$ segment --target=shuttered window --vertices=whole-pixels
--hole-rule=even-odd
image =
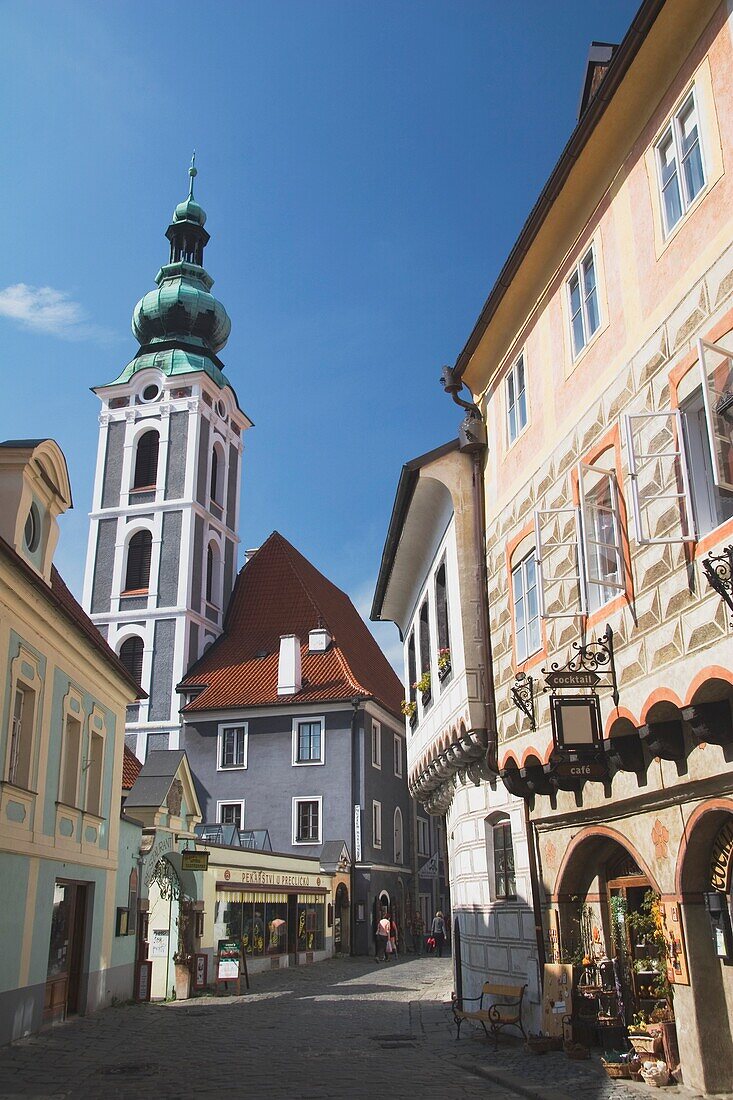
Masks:
[[[128,638],[124,641],[120,649],[119,654],[120,659],[135,683],[140,684],[142,679],[142,671],[144,646],[142,638],[138,636]]]
[[[159,445],[159,436],[157,431],[149,430],[140,436],[136,451],[133,489],[152,488],[156,486]]]
[[[152,535],[148,530],[136,532],[129,542],[125,586],[125,591],[144,591],[148,589],[150,572],[152,539]]]

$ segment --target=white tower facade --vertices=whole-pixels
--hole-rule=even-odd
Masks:
[[[149,696],[127,711],[126,742],[141,760],[154,748],[179,747],[179,698],[176,688],[186,672],[222,631],[223,617],[236,575],[243,438],[251,422],[241,410],[217,356],[229,335],[230,323],[224,307],[209,293],[213,282],[203,267],[203,250],[210,237],[204,228],[206,215],[193,198],[194,165],[188,199],[177,207],[167,235],[171,245],[170,261],[156,276],[157,287],[138,302],[133,315],[133,331],[142,347],[117,380],[95,388],[102,405],[83,599],[85,610]]]

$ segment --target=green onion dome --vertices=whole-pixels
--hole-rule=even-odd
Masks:
[[[204,270],[189,263],[179,262],[164,266],[156,277],[157,289],[149,291],[137,304],[133,312],[132,325],[133,334],[142,346],[172,340],[205,347],[216,353],[225,346],[231,330],[231,321],[224,307],[209,291],[212,281]]]

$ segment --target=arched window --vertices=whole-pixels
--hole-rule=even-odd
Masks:
[[[210,487],[210,496],[213,501],[219,502],[219,454],[216,446],[212,449],[211,462]]]
[[[404,861],[403,836],[403,821],[400,807],[396,807],[394,815],[394,862],[401,865]]]
[[[159,446],[159,436],[156,430],[148,430],[139,437],[136,450],[133,483],[133,489],[154,488],[156,484]]]
[[[206,565],[205,596],[207,603],[218,606],[219,594],[219,570],[220,560],[218,548],[215,543],[211,542],[207,548]]]
[[[130,540],[128,548],[127,564],[125,582],[125,592],[142,592],[147,591],[149,583],[151,559],[152,535],[147,529],[135,533]]]
[[[140,684],[142,679],[142,672],[144,645],[142,638],[138,636],[134,636],[126,639],[122,644],[119,651],[119,657],[122,663],[125,667],[135,683]]]
[[[439,669],[446,665],[450,666],[450,641],[447,594],[446,565],[444,561],[437,572],[435,578],[436,613],[439,657]],[[441,665],[440,656],[442,650],[443,656],[443,665]]]
[[[416,698],[416,692],[413,685],[417,679],[416,659],[415,634],[413,630],[410,635],[408,643],[408,696],[409,700],[414,702]]]

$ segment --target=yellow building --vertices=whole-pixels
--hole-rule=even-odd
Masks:
[[[71,491],[64,455],[53,440],[17,440],[0,444],[0,834],[0,879],[3,891],[3,919],[0,925],[0,1043],[19,1038],[77,1012],[88,1012],[132,993],[134,942],[117,913],[128,908],[128,882],[136,863],[140,828],[120,818],[126,706],[137,697],[138,688],[64,584],[51,562],[58,537],[58,516],[72,506]]]
[[[731,881],[733,858],[733,593],[733,373],[728,348],[733,348],[733,55],[730,8],[717,0],[646,0],[619,47],[593,45],[578,124],[520,235],[454,367],[444,373],[445,388],[456,397],[465,385],[478,408],[466,425],[487,431],[481,505],[472,505],[470,462],[459,485],[451,486],[440,455],[420,470],[411,508],[417,523],[439,481],[448,486],[457,516],[463,500],[483,521],[490,646],[475,659],[476,674],[455,711],[410,760],[410,788],[424,802],[447,811],[452,893],[472,865],[501,867],[505,887],[485,907],[477,891],[474,908],[487,912],[489,937],[517,890],[509,837],[491,851],[487,769],[498,768],[508,790],[528,806],[529,868],[537,864],[537,898],[525,897],[543,924],[538,949],[548,963],[588,960],[574,972],[591,994],[573,1001],[576,1036],[608,1047],[637,1012],[665,1017],[673,1004],[684,1083],[705,1091],[733,1088]],[[398,497],[376,597],[408,628],[414,578],[390,571],[400,555]],[[464,636],[480,639],[482,623],[469,594],[461,593]],[[471,746],[482,739],[486,722],[486,756],[481,768],[470,765]],[[674,1028],[666,1026],[666,1055],[675,1066]]]

